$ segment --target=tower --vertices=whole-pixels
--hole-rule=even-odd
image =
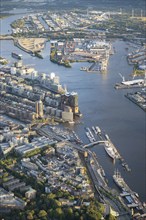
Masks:
[[[36,112],[38,116],[42,118],[44,114],[43,109],[44,109],[43,106],[43,102],[41,100],[36,102],[36,107],[35,105],[36,109]]]
[[[71,107],[72,111],[74,114],[79,113],[78,100],[78,94],[75,92],[71,92],[73,93],[67,93],[61,96],[61,109],[65,110],[64,109],[64,107],[67,106]]]

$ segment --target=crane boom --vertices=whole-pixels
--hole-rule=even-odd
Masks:
[[[123,83],[125,81],[125,77],[121,75],[123,74],[120,73],[118,74],[121,76]]]

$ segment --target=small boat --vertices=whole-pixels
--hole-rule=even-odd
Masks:
[[[81,67],[80,70],[83,71],[88,71],[88,67]]]

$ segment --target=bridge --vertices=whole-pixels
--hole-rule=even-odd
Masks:
[[[105,144],[109,144],[109,141],[105,140],[100,140],[102,141],[96,141],[89,144],[83,146],[83,148],[89,148],[95,146],[93,145]]]

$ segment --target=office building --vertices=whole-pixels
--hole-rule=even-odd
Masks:
[[[39,118],[40,116],[42,118],[44,114],[44,110],[43,103],[40,99],[40,101],[37,101],[36,104],[36,112]]]

